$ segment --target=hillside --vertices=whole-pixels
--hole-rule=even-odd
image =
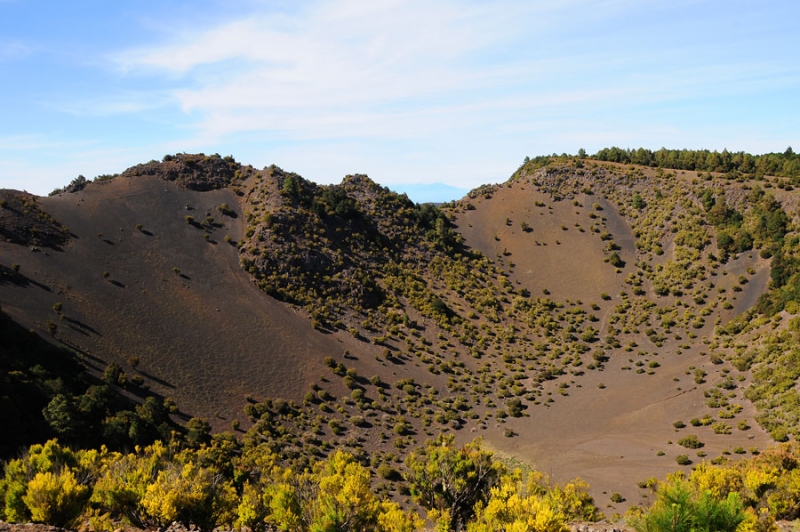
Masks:
[[[775,372],[775,355],[758,350],[780,334],[789,358],[793,348],[795,299],[797,196],[785,179],[663,169],[568,157],[527,162],[506,183],[483,187],[442,208],[416,204],[361,175],[347,176],[339,185],[321,186],[273,166],[260,170],[217,156],[177,154],[43,199],[4,190],[0,215],[0,308],[22,328],[73,350],[90,376],[100,379],[110,363],[123,367],[129,378],[114,387],[130,400],[150,394],[175,401],[183,418],[204,417],[219,431],[235,426],[246,444],[264,443],[296,464],[311,463],[335,449],[347,449],[377,470],[383,463],[401,469],[402,457],[430,437],[452,432],[462,444],[478,436],[500,455],[566,480],[579,476],[590,483],[595,501],[609,515],[641,502],[648,492],[636,484],[677,469],[680,454],[695,463],[762,451],[795,430],[792,385],[800,375]],[[696,451],[677,443],[692,434],[703,443]],[[391,480],[380,489],[403,491]],[[768,401],[780,385],[782,401]],[[626,501],[610,502],[615,491]]]

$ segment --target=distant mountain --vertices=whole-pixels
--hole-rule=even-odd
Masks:
[[[457,187],[441,183],[419,183],[415,184],[403,183],[386,185],[392,190],[400,194],[405,193],[410,199],[416,203],[435,203],[439,204],[460,199],[468,193],[469,189]]]

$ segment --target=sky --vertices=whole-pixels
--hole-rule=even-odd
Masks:
[[[585,151],[591,154],[604,147],[702,149],[765,153],[800,147],[800,1],[605,0],[270,0],[0,0],[0,188],[15,188],[43,195],[77,177],[119,173],[130,166],[178,152],[232,155],[239,161],[260,168],[273,164],[318,183],[338,183],[346,174],[365,173],[381,184],[419,194],[439,188],[439,200],[453,199],[478,185],[505,181],[528,156]]]

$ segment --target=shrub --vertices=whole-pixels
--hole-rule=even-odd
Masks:
[[[712,428],[715,434],[731,434],[731,427],[725,423],[721,422],[713,424]]]
[[[506,401],[506,405],[507,409],[509,415],[513,417],[521,417],[523,408],[522,407],[522,403],[520,399],[516,398],[513,398]]]
[[[477,443],[471,443],[461,447],[454,446],[454,437],[450,435],[429,441],[424,452],[414,452],[405,460],[408,470],[407,477],[414,499],[428,510],[447,511],[451,512],[453,529],[460,529],[472,518],[478,502],[485,502],[489,499],[491,489],[499,480],[503,467],[494,461],[491,453],[481,450]]]
[[[80,514],[88,499],[89,493],[89,487],[78,483],[72,471],[65,470],[60,473],[44,472],[37,473],[27,486],[27,493],[21,498],[29,510],[33,521],[64,527],[70,525]]]
[[[688,465],[692,463],[691,459],[685,454],[681,454],[676,457],[676,461],[678,465]]]
[[[103,373],[103,380],[110,384],[118,385],[123,386],[127,380],[126,374],[123,372],[121,367],[116,363],[110,363],[105,369]]]
[[[679,439],[677,443],[682,446],[691,449],[697,449],[703,447],[704,444],[700,441],[696,435],[688,435],[683,438]]]
[[[384,463],[379,466],[377,470],[378,475],[385,480],[394,481],[400,480],[402,478],[399,472],[394,468],[388,464]]]
[[[218,206],[218,210],[224,215],[231,217],[235,217],[235,211],[229,207],[226,203],[222,203],[222,204]]]
[[[176,464],[159,472],[155,482],[148,485],[141,503],[145,511],[161,526],[166,526],[175,521],[195,524],[202,529],[213,529],[218,523],[229,523],[233,521],[233,513],[236,503],[236,492],[230,482],[222,482],[216,479],[215,471],[189,463],[181,467]]]
[[[562,486],[551,486],[537,477],[537,473],[532,473],[526,483],[519,471],[509,475],[503,476],[499,486],[492,490],[490,498],[485,505],[480,504],[475,507],[475,519],[466,526],[467,532],[494,532],[500,530],[516,531],[529,530],[540,532],[559,532],[567,529],[566,521],[594,521],[601,517],[591,498],[586,491],[587,486],[579,481],[572,482]],[[457,523],[447,523],[449,530],[461,530]]]
[[[335,435],[341,435],[344,431],[344,430],[340,423],[338,419],[333,418],[328,421],[328,425],[331,431]]]
[[[638,532],[679,532],[700,531],[735,532],[746,516],[738,493],[732,492],[723,499],[714,497],[711,491],[694,492],[686,481],[677,480],[659,487],[655,504],[642,516],[633,520],[632,524]]]
[[[618,268],[621,268],[625,266],[625,263],[617,253],[616,251],[613,251],[609,257],[608,260],[611,265]]]

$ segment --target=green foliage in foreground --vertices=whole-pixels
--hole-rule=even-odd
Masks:
[[[219,526],[265,530],[330,532],[347,530],[405,532],[422,529],[424,522],[419,515],[375,494],[369,470],[348,453],[338,451],[309,469],[298,471],[282,465],[280,458],[263,444],[242,449],[233,438],[218,435],[210,445],[194,449],[157,443],[129,454],[100,450],[72,450],[53,441],[31,447],[25,457],[5,463],[5,476],[0,482],[0,520],[19,522],[33,521],[60,526],[88,526],[95,530],[115,530],[121,522],[143,528],[165,527],[174,521],[208,530]],[[500,525],[509,530],[564,531],[569,520],[600,518],[584,483],[577,481],[561,486],[551,484],[543,475],[534,473],[523,483],[520,471],[510,472],[475,442],[459,448],[451,438],[440,437],[409,457],[408,483],[417,500],[430,512],[428,516],[442,530],[495,531]]]
[[[633,519],[632,523],[638,532],[734,532],[745,519],[745,514],[738,494],[734,492],[730,493],[722,500],[715,499],[709,490],[698,494],[685,482],[677,480],[661,487],[658,491],[658,499],[652,508],[643,516],[637,519]]]
[[[497,482],[502,471],[501,464],[493,460],[491,453],[481,450],[478,443],[469,444],[460,449],[454,449],[452,436],[448,437],[440,436],[437,441],[429,443],[427,447],[419,452],[412,453],[408,458],[409,478],[415,500],[426,508],[440,512],[447,512],[455,529],[460,529],[472,518],[476,503],[486,503],[490,490]]]
[[[800,445],[794,443],[782,445],[750,459],[724,463],[716,466],[705,462],[696,467],[690,474],[678,473],[671,475],[656,490],[656,502],[648,510],[632,509],[628,520],[640,532],[691,531],[704,531],[777,532],[776,520],[794,520],[800,517]]]
[[[265,530],[268,525],[291,531],[364,530],[401,531],[418,529],[423,523],[415,513],[403,511],[393,502],[379,500],[373,493],[369,471],[345,453],[337,452],[310,471],[297,472],[279,465],[277,457],[269,451],[256,447],[236,457],[229,440],[196,450],[167,447],[159,442],[127,455],[105,450],[72,451],[52,440],[45,444],[32,446],[26,456],[6,464],[5,477],[0,484],[0,498],[4,503],[0,518],[13,522],[35,521],[60,526],[75,526],[84,521],[97,530],[113,530],[120,521],[143,528],[164,527],[175,521],[209,530],[219,525]]]
[[[210,444],[191,449],[157,443],[129,454],[101,450],[72,450],[53,441],[31,447],[24,457],[6,463],[0,486],[0,519],[13,522],[39,522],[60,526],[88,526],[96,530],[114,530],[121,522],[144,528],[163,527],[175,521],[207,530],[220,526],[257,530],[316,531],[366,530],[408,532],[421,529],[424,523],[418,514],[376,494],[369,470],[353,456],[339,450],[310,468],[299,471],[288,466],[264,443],[242,447],[232,436],[216,435]],[[510,472],[476,442],[458,447],[452,437],[441,436],[409,455],[405,477],[413,497],[428,513],[437,530],[565,532],[568,521],[592,521],[602,518],[581,480],[555,486],[542,473],[532,472],[525,478],[520,470]],[[750,459],[718,465],[702,463],[689,474],[675,473],[656,489],[656,502],[648,510],[634,509],[629,521],[641,532],[686,531],[776,531],[775,520],[800,518],[800,444],[786,444]]]

